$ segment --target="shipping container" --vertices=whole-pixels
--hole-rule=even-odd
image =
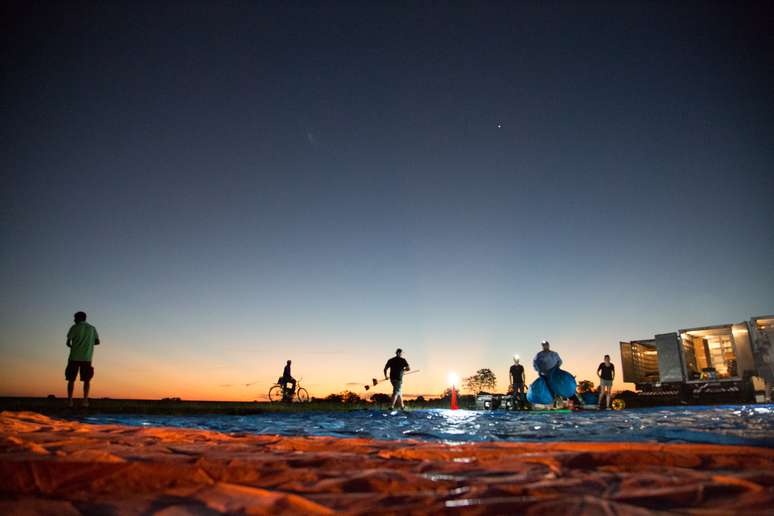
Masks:
[[[767,345],[774,337],[774,316],[753,317],[749,322],[733,323],[682,329],[675,332],[656,335],[653,339],[646,339],[620,342],[623,378],[625,382],[634,383],[639,396],[658,402],[702,403],[707,402],[745,402],[754,400],[753,378],[771,382],[771,376],[766,368],[770,365],[770,356],[766,353],[771,347]]]

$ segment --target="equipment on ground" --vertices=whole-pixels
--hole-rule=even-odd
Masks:
[[[367,392],[373,386],[377,386],[378,384],[388,380],[389,379],[382,379],[372,378],[372,385],[364,385],[364,388]],[[411,374],[422,372],[419,370],[412,370],[410,371],[406,372],[405,371],[404,376]]]
[[[557,367],[555,367],[547,373],[538,377],[530,386],[527,393],[527,399],[530,403],[535,404],[550,405],[556,397],[568,398],[572,396],[576,393],[576,382],[574,376],[567,372]]]

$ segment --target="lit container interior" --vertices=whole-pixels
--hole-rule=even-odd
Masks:
[[[655,383],[659,382],[659,368],[658,353],[655,339],[645,340],[625,342],[620,342],[623,373],[623,381],[633,383]]]
[[[735,379],[740,378],[743,370],[751,365],[752,356],[747,356],[750,352],[749,334],[746,325],[738,324],[680,330],[680,337],[682,344],[687,381]]]

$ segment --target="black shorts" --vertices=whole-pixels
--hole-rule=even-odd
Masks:
[[[85,382],[91,380],[94,375],[94,369],[90,362],[86,361],[69,361],[65,371],[65,379],[68,381],[74,381],[78,375],[80,370],[80,381]]]
[[[393,388],[393,396],[398,396],[402,395],[402,378],[393,379],[391,378],[390,380],[392,384]]]

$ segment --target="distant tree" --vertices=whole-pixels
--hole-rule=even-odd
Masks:
[[[343,396],[340,394],[329,394],[325,399],[325,401],[331,402],[335,402],[339,403],[343,402]]]
[[[496,389],[496,375],[490,370],[492,369],[484,368],[479,370],[473,375],[464,379],[463,382],[465,389],[475,394],[476,394],[482,391],[492,391]]]
[[[449,387],[444,390],[441,396],[442,399],[450,399],[452,390],[451,387]]]
[[[426,403],[426,399],[421,395],[420,395],[416,397],[414,401],[417,403]]]
[[[343,403],[351,404],[355,404],[361,402],[362,400],[358,394],[347,390],[341,393]]]
[[[391,396],[387,394],[383,393],[376,393],[371,396],[371,400],[373,403],[382,404],[386,404],[391,402]]]

